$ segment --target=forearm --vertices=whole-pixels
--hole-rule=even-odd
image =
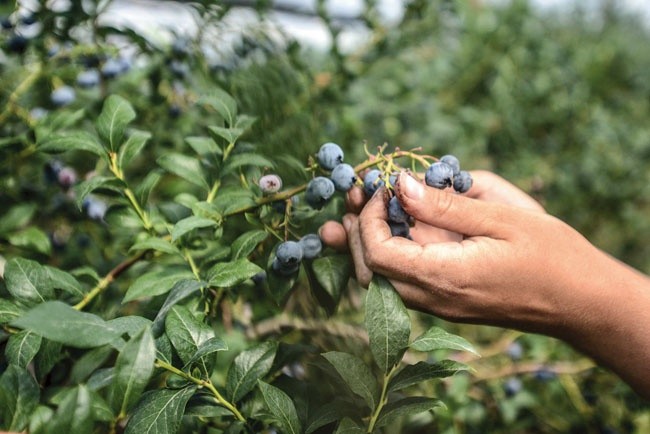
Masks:
[[[567,330],[563,338],[579,350],[592,357],[599,363],[609,368],[636,390],[643,397],[650,398],[650,325],[650,278],[602,253],[602,257],[592,263],[589,271],[596,274],[579,276],[580,282],[574,282],[573,287],[568,289],[581,295],[583,305],[575,309],[571,318],[567,320]]]

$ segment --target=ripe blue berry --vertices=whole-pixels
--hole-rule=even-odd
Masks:
[[[473,180],[470,173],[466,171],[460,171],[459,175],[455,176],[453,182],[453,186],[454,190],[460,193],[464,193],[468,191],[471,187],[473,183]]]
[[[101,72],[102,76],[107,79],[111,79],[116,77],[121,74],[124,70],[125,65],[119,60],[115,59],[109,59],[102,65]]]
[[[332,170],[339,164],[343,162],[344,154],[340,146],[331,142],[329,142],[322,145],[318,152],[317,157],[319,164],[323,169],[328,170]]]
[[[534,378],[539,381],[544,382],[546,382],[552,380],[557,376],[554,372],[547,368],[541,368],[534,373]]]
[[[522,345],[518,342],[513,342],[507,347],[506,352],[506,353],[513,361],[520,360],[523,356],[523,349]]]
[[[21,35],[14,35],[6,41],[6,47],[7,51],[14,53],[21,54],[25,52],[29,43],[28,39]]]
[[[453,171],[453,175],[456,176],[460,173],[460,163],[458,159],[458,158],[453,155],[445,155],[441,157],[439,161],[447,164],[451,167]]]
[[[388,206],[388,219],[393,222],[398,223],[408,223],[409,217],[410,217],[403,208],[399,202],[397,196],[393,196],[389,201]]]
[[[321,176],[314,178],[308,183],[305,194],[305,199],[310,206],[315,209],[319,209],[323,207],[327,201],[331,198],[335,191],[334,183],[328,178]]]
[[[322,249],[322,243],[320,237],[316,234],[307,234],[298,241],[302,248],[303,254],[303,259],[313,259],[317,257],[321,253]]]
[[[251,277],[251,279],[256,285],[260,285],[267,279],[267,275],[266,271],[262,270]]]
[[[410,238],[409,227],[407,223],[400,222],[388,221],[389,227],[390,227],[391,235],[395,237],[399,237]]]
[[[80,72],[77,76],[77,80],[76,78],[77,85],[83,88],[90,88],[94,87],[98,85],[100,80],[100,76],[99,72],[95,69],[90,69]]]
[[[453,172],[452,167],[445,163],[441,162],[434,162],[427,170],[425,176],[425,181],[427,185],[435,188],[442,189],[452,186]]]
[[[177,60],[172,60],[169,65],[170,70],[175,77],[182,79],[189,75],[190,71],[189,66],[185,62]]]
[[[349,191],[353,186],[357,178],[354,169],[351,165],[345,163],[341,163],[334,167],[331,173],[330,179],[332,180],[337,190],[345,192]]]
[[[504,392],[507,397],[511,397],[515,395],[521,391],[523,387],[523,385],[520,379],[516,377],[509,377],[503,385]]]
[[[69,86],[65,85],[56,89],[51,93],[50,98],[52,103],[56,106],[61,107],[69,104],[73,102],[76,98],[76,94],[74,89]]]
[[[377,169],[373,169],[366,173],[364,180],[364,191],[367,197],[372,197],[376,191],[380,188],[386,184],[380,177],[381,175],[381,171]]]
[[[276,255],[272,264],[272,269],[279,274],[286,276],[296,273],[299,270],[300,264],[303,258],[303,251],[302,247],[298,242],[292,241],[287,241],[280,244],[276,250]]]
[[[44,172],[45,180],[49,183],[54,183],[58,182],[58,176],[60,172],[64,167],[62,162],[58,160],[52,160],[46,164],[44,168]]]
[[[278,175],[274,174],[269,174],[261,177],[258,182],[258,185],[264,194],[272,194],[278,192],[282,187],[282,179]]]
[[[103,201],[92,196],[87,196],[84,200],[82,204],[82,208],[86,213],[89,218],[95,220],[103,220],[109,206]]]

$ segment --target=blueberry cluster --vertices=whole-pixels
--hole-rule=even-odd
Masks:
[[[286,241],[279,244],[276,250],[275,257],[272,263],[272,270],[282,276],[291,276],[298,272],[302,261],[305,259],[309,260],[315,258],[321,253],[322,245],[320,238],[317,234],[308,234],[296,241]]]
[[[430,165],[425,174],[425,183],[429,186],[440,189],[444,189],[452,186],[456,192],[463,193],[467,192],[472,187],[472,178],[468,171],[460,170],[460,164],[458,158],[452,155],[445,155],[438,161]]]
[[[321,209],[330,199],[336,191],[346,192],[352,188],[356,182],[357,178],[354,168],[350,165],[343,162],[344,154],[340,146],[331,142],[322,145],[317,155],[317,159],[320,167],[330,172],[330,177],[318,176],[312,179],[308,184],[305,193],[305,200],[313,209]]]

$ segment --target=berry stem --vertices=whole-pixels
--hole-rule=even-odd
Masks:
[[[371,416],[366,433],[371,434],[374,430],[374,428],[380,414],[387,401],[388,384],[390,380],[396,371],[398,367],[398,365],[393,366],[389,372],[384,375],[381,393],[379,401],[376,407]]]

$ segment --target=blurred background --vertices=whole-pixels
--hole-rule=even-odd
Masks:
[[[35,135],[51,133],[59,128],[91,126],[105,96],[117,92],[136,106],[138,127],[153,132],[153,138],[132,177],[144,180],[158,154],[187,150],[186,136],[205,134],[211,115],[196,100],[218,86],[235,97],[240,111],[258,118],[243,146],[267,156],[288,155],[278,163],[288,185],[306,180],[300,168],[325,140],[337,142],[344,148],[348,162],[365,160],[364,143],[371,149],[383,144],[404,149],[420,147],[429,155],[456,154],[466,169],[487,169],[497,172],[537,198],[552,213],[576,228],[597,246],[646,273],[650,271],[650,3],[643,1],[534,1],[368,0],[346,1],[199,0],[191,2],[129,0],[0,2],[0,205],[38,203],[41,237],[14,239],[0,254],[18,253],[68,269],[83,259],[101,270],[110,269],[108,257],[118,249],[107,228],[71,208],[65,191],[44,181],[52,162],[49,156],[30,157]],[[476,376],[458,376],[440,387],[449,411],[421,422],[423,432],[466,433],[650,433],[650,409],[613,375],[592,365],[557,340],[484,327],[445,324],[445,328],[479,344],[484,355]],[[79,176],[97,169],[84,155],[65,155],[63,163]],[[178,194],[178,186],[165,182],[155,194],[161,204]],[[59,113],[68,113],[64,122],[51,122]],[[50,118],[47,130],[38,130],[41,121]],[[562,375],[542,369],[554,365]],[[0,223],[0,238],[9,236]],[[173,214],[174,206],[160,206]],[[422,322],[441,322],[427,317]]]

